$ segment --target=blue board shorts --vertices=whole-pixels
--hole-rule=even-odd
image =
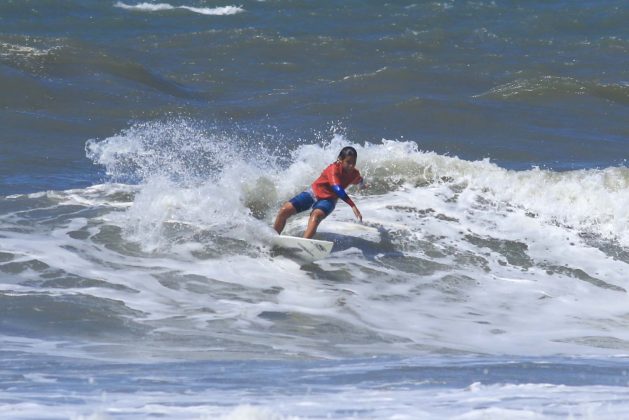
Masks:
[[[313,209],[321,209],[327,217],[334,209],[336,204],[336,199],[324,199],[316,200],[315,196],[311,190],[300,193],[288,201],[294,206],[297,211],[297,213],[305,211],[311,208]]]

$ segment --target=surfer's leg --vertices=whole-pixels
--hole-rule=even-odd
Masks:
[[[283,230],[285,226],[287,219],[291,216],[297,213],[297,211],[293,204],[286,202],[280,209],[276,217],[274,225],[274,229],[280,234]]]
[[[304,234],[304,238],[308,238],[309,239],[313,237],[321,221],[325,218],[334,210],[336,203],[337,199],[322,199],[315,202],[313,206],[312,205],[313,210],[310,215],[308,226]]]
[[[292,198],[281,207],[274,224],[274,228],[280,235],[284,228],[287,220],[291,216],[299,212],[301,212],[311,208],[314,202],[312,195],[307,191],[305,191]]]
[[[327,215],[322,209],[316,208],[311,213],[309,218],[308,225],[303,237],[309,239],[313,237],[320,223]]]

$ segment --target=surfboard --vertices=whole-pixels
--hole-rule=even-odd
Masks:
[[[309,263],[326,258],[331,252],[333,246],[333,242],[320,240],[309,239],[298,237],[280,235],[274,237],[271,241],[271,246],[281,254],[297,260],[302,263]]]
[[[273,236],[270,242],[272,248],[277,254],[285,256],[296,261],[302,265],[326,258],[331,253],[334,243],[330,241],[309,239],[285,235]],[[193,229],[202,229],[207,228],[202,225],[187,221],[173,219],[169,219],[163,222],[165,225],[182,226]]]

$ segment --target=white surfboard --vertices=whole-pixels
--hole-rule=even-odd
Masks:
[[[296,259],[303,263],[308,263],[326,258],[331,252],[333,246],[333,242],[296,237],[279,235],[274,237],[271,241],[272,247],[291,258]]]

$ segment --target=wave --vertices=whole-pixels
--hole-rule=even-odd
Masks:
[[[348,413],[360,418],[438,418],[477,419],[481,418],[538,419],[590,418],[612,420],[626,417],[629,393],[623,379],[624,360],[602,363],[596,360],[568,360],[562,364],[548,359],[519,361],[476,358],[435,360],[377,358],[342,361],[257,362],[249,360],[213,362],[119,364],[19,356],[7,354],[7,372],[12,374],[11,398],[3,403],[3,410],[22,418],[39,418],[43,412],[54,410],[73,418],[106,418],[109,414],[130,413],[139,417],[190,418],[213,418],[219,420],[296,420],[304,418],[349,418]],[[290,372],[281,387],[270,373]],[[241,385],[250,377],[256,378],[255,393]],[[90,387],[76,388],[77,383],[89,382]],[[133,378],[123,387],[119,385],[123,378]]]
[[[622,167],[559,172],[537,168],[525,171],[513,171],[502,168],[486,160],[473,162],[420,150],[416,142],[384,140],[381,144],[352,145],[359,151],[359,165],[372,184],[371,194],[391,194],[403,188],[413,189],[426,187],[443,188],[458,197],[467,197],[489,209],[518,209],[547,223],[564,225],[629,245],[628,217],[625,210],[629,204],[629,168]],[[274,207],[308,185],[325,165],[334,160],[336,151],[349,142],[338,134],[326,144],[301,146],[291,152],[288,167],[281,167],[278,153],[240,144],[227,134],[208,133],[191,122],[180,121],[172,123],[151,123],[141,124],[103,141],[89,141],[86,146],[89,158],[106,168],[107,174],[117,181],[135,180],[149,185],[153,182],[172,182],[180,187],[197,188],[213,184],[218,188],[215,192],[225,201],[230,196],[239,197],[235,202],[248,203],[253,200],[271,212]]]
[[[42,48],[38,48],[33,46],[22,45],[5,42],[0,42],[0,57],[34,57],[45,56],[49,54],[53,51],[59,47]]]
[[[469,161],[420,150],[415,142],[389,140],[376,144],[356,144],[340,134],[313,144],[282,143],[251,133],[224,132],[186,119],[136,124],[117,135],[85,144],[88,157],[105,168],[109,182],[82,189],[0,197],[0,273],[0,299],[6,315],[5,331],[12,336],[72,341],[71,350],[105,355],[137,353],[140,341],[143,354],[168,358],[278,355],[321,358],[378,354],[461,353],[520,354],[616,354],[629,351],[626,335],[626,298],[629,270],[629,239],[627,231],[629,168],[620,167],[562,172],[539,169],[512,172],[487,161]],[[268,249],[272,220],[281,203],[305,188],[336,155],[341,147],[350,144],[358,149],[358,165],[371,187],[363,192],[350,191],[363,214],[366,226],[354,225],[352,211],[342,203],[322,224],[317,235],[336,242],[331,257],[304,268]],[[290,219],[286,234],[300,235],[308,217],[301,214]],[[42,329],[42,318],[55,323],[50,329]],[[91,321],[84,327],[70,312]],[[129,336],[142,338],[129,346]]]
[[[131,10],[154,12],[159,11],[182,9],[196,13],[206,15],[232,15],[246,11],[242,8],[237,6],[227,6],[211,8],[204,8],[188,6],[176,6],[166,3],[139,3],[135,5],[127,4],[119,1],[113,6],[120,8]]]
[[[50,78],[64,78],[81,77],[87,73],[96,76],[102,74],[127,82],[138,84],[145,88],[154,89],[164,94],[179,98],[207,100],[212,97],[211,93],[195,89],[164,76],[153,69],[131,59],[123,59],[92,45],[61,39],[53,39],[26,37],[15,37],[9,42],[0,42],[0,61],[18,69],[28,74]],[[33,83],[29,78],[25,83]]]
[[[570,77],[548,76],[544,76],[540,78],[519,79],[498,86],[474,97],[489,97],[506,99],[515,98],[546,97],[556,95],[590,95],[598,97],[623,104],[629,104],[629,84],[624,82],[614,83],[605,83],[593,81],[585,81]]]
[[[0,63],[37,75],[43,74],[46,66],[53,62],[56,57],[63,52],[66,47],[67,41],[61,38],[49,38],[14,35],[4,35],[0,37]]]

